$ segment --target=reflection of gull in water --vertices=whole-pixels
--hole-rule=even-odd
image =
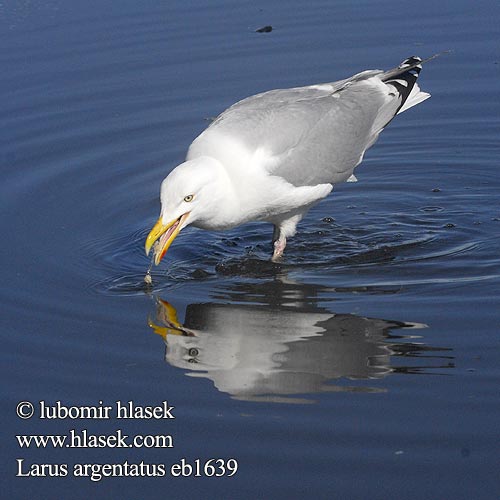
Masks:
[[[172,365],[189,371],[189,376],[210,378],[218,390],[225,392],[237,399],[297,402],[308,401],[303,399],[292,399],[285,396],[344,390],[374,391],[381,390],[364,386],[335,386],[329,383],[332,379],[378,379],[392,372],[391,356],[398,355],[398,344],[391,343],[391,339],[403,338],[391,336],[390,330],[420,328],[426,325],[360,317],[348,314],[334,314],[322,309],[301,308],[234,305],[211,303],[188,305],[186,312],[186,320],[182,326],[172,305],[158,299],[157,320],[162,326],[150,321],[150,326],[164,337],[167,347],[165,360]],[[402,343],[404,351],[415,344]]]

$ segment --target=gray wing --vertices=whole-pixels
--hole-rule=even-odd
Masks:
[[[193,143],[188,154],[188,159],[205,154],[217,157],[229,168],[238,161],[236,153],[233,159],[227,156],[232,144],[238,144],[247,155],[260,158],[263,166],[269,173],[276,175],[297,186],[337,183],[350,178],[355,167],[362,159],[365,150],[374,143],[383,127],[391,120],[401,106],[401,99],[394,86],[388,86],[382,80],[384,73],[378,70],[364,72],[342,81],[284,90],[276,90],[256,95],[240,101],[223,112]]]

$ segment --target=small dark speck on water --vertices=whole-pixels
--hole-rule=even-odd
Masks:
[[[211,274],[208,272],[200,268],[196,269],[192,272],[192,277],[195,279],[203,279],[209,277]]]
[[[439,188],[434,188],[433,187],[432,192],[437,193],[437,192],[441,192],[441,189]]]
[[[223,244],[228,247],[234,247],[238,246],[238,243],[236,241],[224,238],[225,239],[222,239]]]
[[[331,223],[335,221],[335,219],[331,217],[325,217],[321,220],[326,223]]]
[[[448,223],[443,226],[445,228],[449,228],[449,229],[457,227],[456,226],[456,225],[452,223]]]
[[[261,27],[256,30],[257,33],[268,33],[272,31],[273,29],[274,28],[270,25],[268,25]]]

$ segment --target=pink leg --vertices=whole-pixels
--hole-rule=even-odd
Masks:
[[[284,250],[286,246],[286,239],[285,237],[281,237],[281,238],[274,241],[274,250],[273,255],[271,260],[274,262],[281,260]]]

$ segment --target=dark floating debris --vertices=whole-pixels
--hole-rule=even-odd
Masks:
[[[198,268],[193,271],[191,276],[195,279],[203,279],[211,276],[212,275],[208,272],[200,268]]]
[[[452,223],[448,223],[446,224],[442,227],[450,229],[451,228],[455,228],[456,226],[456,225]]]
[[[260,33],[268,33],[272,31],[273,29],[274,28],[270,25],[265,25],[267,26],[264,26],[255,30],[255,32]]]
[[[223,238],[222,240],[221,240],[224,245],[228,247],[234,247],[238,246],[238,243],[232,239]]]
[[[441,189],[439,188],[434,188],[433,187],[432,192],[438,193],[436,192],[441,192]]]
[[[216,269],[217,273],[227,276],[246,276],[251,277],[274,276],[282,270],[282,266],[280,264],[270,261],[266,261],[253,258],[246,258],[242,259],[231,259],[220,263],[216,265]]]

